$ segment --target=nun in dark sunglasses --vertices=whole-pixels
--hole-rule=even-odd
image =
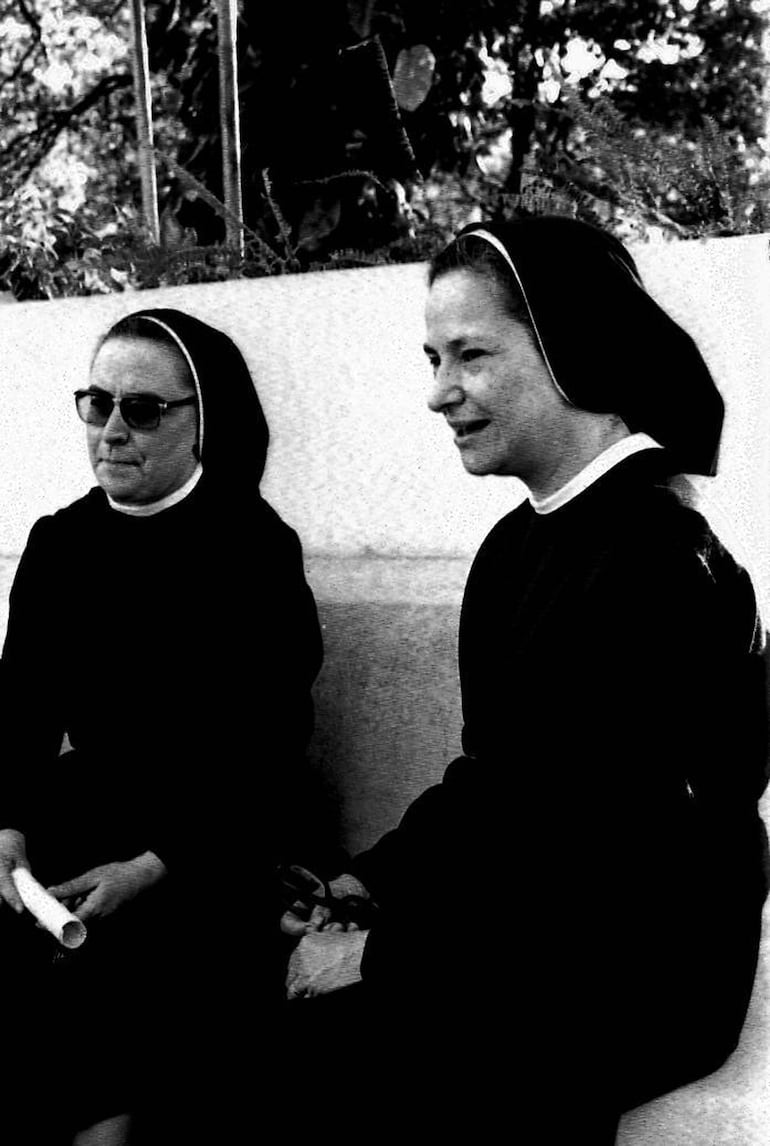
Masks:
[[[238,1121],[254,1095],[254,1069],[281,993],[283,951],[277,941],[278,893],[270,878],[291,838],[309,839],[301,810],[309,805],[304,752],[312,727],[311,685],[321,665],[322,647],[314,600],[306,583],[299,539],[259,494],[269,432],[249,371],[237,347],[223,333],[175,310],[146,310],[117,322],[97,346],[87,386],[75,395],[97,484],[84,498],[34,525],[14,582],[1,677],[3,766],[0,806],[0,915],[4,1037],[14,1048],[3,1060],[44,1090],[44,1103],[25,1102],[23,1078],[4,1081],[0,1117],[13,1142],[118,1144],[127,1141],[130,1111],[163,1097],[171,1128],[162,1141],[243,1140],[253,1123]],[[26,866],[85,922],[89,933],[82,947],[66,954],[23,913],[10,871]],[[58,755],[65,732],[73,750]]]
[[[359,957],[362,984],[294,1007],[310,1032],[316,1010],[323,1041],[344,1003],[359,1040],[372,1031],[368,1054],[358,1056],[389,1117],[432,1141],[612,1144],[621,1112],[718,1069],[738,1042],[752,989],[764,894],[764,832],[756,809],[768,768],[762,631],[751,582],[692,504],[692,486],[682,475],[714,473],[722,428],[723,403],[693,340],[647,295],[630,254],[613,237],[571,219],[543,218],[468,228],[432,263],[424,347],[435,372],[427,404],[444,419],[463,464],[471,474],[516,476],[526,484],[529,497],[496,525],[479,549],[467,582],[460,624],[459,661],[464,716],[463,755],[408,809],[400,825],[352,865],[351,876],[330,885],[339,894],[368,889],[380,907],[370,931],[303,938],[293,956],[288,993],[297,997],[352,980],[352,962]],[[348,1064],[346,1092],[372,1097]],[[296,934],[304,925],[289,914],[283,926]]]

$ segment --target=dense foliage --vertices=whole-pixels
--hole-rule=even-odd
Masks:
[[[242,0],[238,32],[247,250],[243,260],[225,246],[221,200],[216,17],[212,0],[146,0],[161,208],[162,246],[148,244],[140,223],[128,4],[114,0],[0,0],[0,209],[0,280],[22,299],[326,266],[421,257],[461,223],[480,214],[557,210],[600,220],[624,233],[657,229],[675,235],[730,234],[769,228],[764,90],[767,61],[763,46],[770,0],[398,0],[300,0],[280,5]]]

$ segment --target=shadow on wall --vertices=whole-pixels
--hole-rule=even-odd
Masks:
[[[338,807],[344,845],[353,855],[374,843],[383,833],[396,825],[408,804],[428,786],[439,781],[449,760],[460,752],[461,713],[456,663],[458,604],[454,601],[431,604],[408,602],[319,602],[325,649],[325,664],[316,687],[316,729],[310,753]]]

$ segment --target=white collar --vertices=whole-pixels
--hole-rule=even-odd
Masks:
[[[576,497],[611,469],[625,459],[642,450],[663,448],[658,442],[646,433],[633,433],[614,443],[602,452],[563,486],[552,494],[538,500],[530,492],[527,497],[535,512],[542,515],[552,513]]]
[[[120,503],[113,500],[108,493],[107,498],[109,504],[112,509],[124,514],[137,517],[148,517],[160,513],[184,500],[192,491],[198,483],[203,473],[203,467],[199,462],[194,472],[188,480],[180,487],[160,500],[151,503],[137,504]]]

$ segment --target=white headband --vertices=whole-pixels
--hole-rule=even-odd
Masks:
[[[479,237],[491,244],[503,258],[512,271],[527,308],[530,323],[536,337],[540,352],[556,389],[561,396],[569,405],[574,406],[574,404],[563,390],[556,377],[548,357],[519,274],[510,254],[503,243],[493,234],[485,230],[481,229],[467,233],[463,238]]]
[[[199,454],[202,454],[204,431],[204,412],[202,394],[197,370],[190,354],[185,344],[174,330],[164,322],[156,317],[146,314],[141,314],[137,317],[142,320],[154,323],[160,327],[171,337],[182,353],[189,367],[193,380],[198,401],[199,417],[198,444]]]

